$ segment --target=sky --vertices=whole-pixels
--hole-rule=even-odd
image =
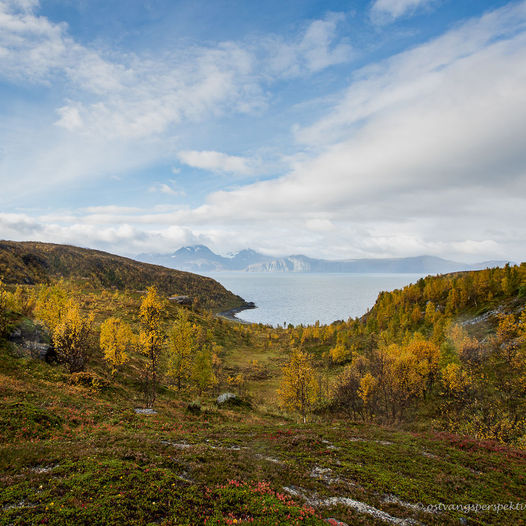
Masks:
[[[450,0],[143,0],[0,0],[0,239],[47,241],[96,248],[128,256],[146,252],[168,253],[186,245],[205,244],[221,255],[249,248],[271,255],[301,254],[332,259],[433,255],[469,262],[495,259],[526,260],[526,1]]]

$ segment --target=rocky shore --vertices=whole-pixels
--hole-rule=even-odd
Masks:
[[[248,321],[237,318],[236,314],[237,314],[243,311],[258,308],[254,302],[246,302],[239,307],[234,308],[227,311],[221,312],[216,315],[234,322],[246,324],[251,324]]]

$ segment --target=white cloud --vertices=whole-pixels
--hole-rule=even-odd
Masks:
[[[59,76],[90,93],[99,95],[124,88],[121,80],[129,73],[123,65],[106,60],[96,51],[78,44],[68,33],[68,26],[63,23],[55,23],[44,17],[36,15],[34,11],[39,3],[28,0],[8,1],[2,0],[0,4],[0,47],[3,51],[0,55],[0,76],[15,82],[26,83],[49,84]]]
[[[247,175],[251,173],[252,169],[250,160],[242,157],[229,155],[221,152],[211,151],[182,151],[178,153],[178,157],[181,162],[192,167],[219,173],[229,173],[241,175]]]
[[[160,231],[154,229],[147,231],[125,223],[115,226],[102,226],[98,224],[75,223],[66,225],[55,222],[44,223],[40,220],[23,214],[0,214],[0,238],[16,240],[37,240],[45,242],[63,243],[92,248],[96,247],[113,253],[130,254],[153,250],[165,253],[171,247],[177,248],[183,245],[187,245],[210,242],[210,238],[194,234],[189,228],[174,226],[164,228]]]
[[[64,128],[70,131],[73,131],[82,127],[83,126],[83,122],[78,108],[74,107],[65,106],[58,109],[57,112],[61,118],[55,122],[56,125]]]
[[[150,192],[158,192],[169,195],[174,196],[184,196],[185,192],[177,188],[177,184],[175,180],[171,180],[167,183],[157,183],[151,186],[149,189]]]
[[[333,258],[433,254],[471,260],[498,257],[525,259],[526,189],[526,1],[509,5],[465,24],[432,41],[354,73],[347,87],[324,117],[295,131],[301,153],[292,156],[292,168],[285,176],[214,193],[200,207],[153,207],[149,210],[91,209],[38,218],[21,215],[0,215],[0,236],[85,244],[122,252],[159,251],[199,242],[227,250],[251,246],[269,253],[302,253]],[[313,23],[304,33],[288,40],[268,37],[259,48],[228,43],[146,61],[131,56],[94,59],[77,69],[63,47],[75,49],[77,59],[92,52],[68,40],[67,29],[33,15],[3,10],[0,19],[0,48],[20,54],[20,63],[0,53],[0,74],[11,79],[47,83],[61,77],[78,91],[59,106],[59,120],[51,133],[41,115],[27,117],[27,128],[6,120],[0,169],[5,200],[17,186],[19,196],[69,179],[136,169],[160,160],[170,166],[176,159],[199,169],[248,175],[255,169],[251,159],[210,150],[183,150],[177,136],[181,123],[206,121],[227,112],[249,112],[265,104],[266,96],[261,86],[270,79],[309,73],[349,59],[349,48],[336,38],[338,18]],[[179,190],[169,183],[157,183],[155,191],[169,194]],[[93,78],[84,92],[81,87],[86,77]]]
[[[107,205],[103,206],[93,206],[84,208],[79,211],[83,213],[94,214],[124,214],[129,214],[138,213],[144,211],[140,208],[134,207],[129,207],[114,205]]]
[[[315,214],[335,224],[334,236],[328,234],[323,241],[313,237],[311,247],[347,245],[347,254],[372,255],[386,252],[395,255],[449,252],[456,255],[524,258],[524,233],[521,227],[526,219],[526,102],[526,3],[522,2],[496,11],[464,25],[433,41],[360,72],[333,112],[310,127],[299,131],[298,137],[319,151],[318,155],[299,162],[288,176],[210,195],[205,205],[190,211],[182,211],[170,216],[181,224],[199,225],[209,221],[227,225],[235,231],[238,220],[251,225],[251,233],[264,239],[279,239],[280,244],[305,247],[300,234]]]
[[[377,20],[382,21],[393,20],[407,14],[409,14],[420,8],[431,5],[433,3],[437,0],[375,0],[375,1],[372,7],[372,14]]]
[[[28,0],[13,1],[0,0],[0,76],[12,82],[51,84],[68,82],[82,100],[71,100],[57,110],[62,118],[56,123],[71,131],[81,131],[109,138],[138,139],[164,133],[171,127],[187,120],[198,120],[206,116],[223,114],[224,110],[248,113],[262,108],[266,102],[266,96],[261,88],[262,72],[268,72],[274,77],[290,70],[312,73],[349,59],[349,44],[336,41],[337,27],[342,15],[330,15],[324,20],[313,21],[302,35],[290,42],[276,37],[265,42],[252,44],[228,42],[219,43],[214,47],[192,47],[165,54],[156,59],[142,57],[131,54],[109,54],[79,44],[69,35],[67,25],[52,22],[45,17],[37,16],[32,10],[38,3]],[[288,56],[285,64],[277,64],[284,56]]]
[[[414,99],[424,100],[439,89],[445,94],[446,90],[439,85],[442,79],[453,78],[452,69],[466,63],[475,64],[475,58],[485,51],[494,40],[512,37],[523,29],[526,17],[526,4],[522,2],[514,6],[504,8],[469,22],[457,29],[448,32],[439,38],[393,57],[381,63],[363,69],[357,72],[349,88],[341,94],[341,100],[328,115],[312,125],[297,131],[297,140],[307,144],[333,143],[351,134],[356,127],[361,123],[378,115],[395,109],[410,108]],[[477,95],[481,88],[475,85],[463,90],[462,83],[457,80],[453,95],[462,96],[469,102],[469,88]],[[494,68],[498,66],[498,61],[488,57],[488,63]],[[446,102],[447,94],[443,96],[438,94],[439,99]],[[493,89],[494,82],[489,82],[488,91]],[[506,58],[507,68],[511,65]],[[482,76],[484,72],[479,70],[478,74]],[[516,42],[521,46],[521,38]],[[483,81],[489,80],[489,74]]]
[[[272,36],[263,40],[263,47],[269,55],[268,62],[268,68],[271,75],[282,75],[286,77],[292,77],[305,73],[313,73],[331,66],[347,62],[353,57],[353,49],[348,42],[337,38],[338,26],[344,19],[344,15],[332,13],[322,20],[315,20],[307,27],[305,31],[293,40],[286,40],[280,37]]]
[[[23,195],[77,179],[107,176],[114,177],[163,161],[174,162],[176,149],[184,147],[184,125],[214,121],[223,116],[259,112],[267,106],[269,96],[268,85],[294,70],[296,75],[313,73],[348,59],[349,46],[337,38],[340,15],[332,15],[323,20],[313,21],[304,32],[289,39],[273,38],[242,42],[224,42],[213,45],[191,46],[152,56],[114,52],[80,44],[71,36],[68,26],[38,15],[38,2],[31,0],[0,0],[0,81],[52,91],[55,99],[62,99],[53,109],[34,101],[13,116],[4,118],[4,126],[0,131],[3,156],[0,160],[0,177],[5,178],[9,191]],[[251,173],[253,165],[245,158],[218,154],[209,163],[212,169],[244,175]],[[274,62],[285,49],[293,55],[285,66],[276,68]],[[16,179],[8,176],[14,173],[19,174]]]
[[[261,221],[250,220],[250,231],[243,227],[244,218],[236,223],[231,217],[223,221],[215,214],[213,222],[199,222],[196,218],[190,220],[188,211],[160,211],[151,215],[145,210],[138,213],[125,213],[119,210],[69,217],[65,215],[33,218],[23,214],[0,214],[0,237],[21,240],[37,239],[50,242],[76,244],[126,254],[155,251],[165,253],[185,245],[203,243],[221,252],[251,247],[269,254],[280,255],[295,253],[304,253],[311,256],[338,259],[357,257],[378,257],[432,254],[450,257],[458,260],[475,262],[496,257],[520,260],[526,238],[520,226],[526,219],[526,213],[523,208],[515,209],[511,221],[519,221],[516,228],[509,228],[504,219],[491,225],[493,232],[480,222],[481,216],[443,218],[431,222],[427,219],[397,221],[395,229],[392,221],[343,221],[335,214],[334,228],[328,228],[330,219],[318,223],[314,218],[305,230],[304,217],[291,214],[285,218],[271,217]],[[506,206],[498,205],[495,216],[506,217]]]
[[[28,13],[32,12],[39,4],[39,0],[4,0],[4,4],[8,9],[15,10],[19,10]]]
[[[16,80],[28,79],[33,82],[43,82],[50,70],[60,61],[64,60],[68,52],[66,42],[64,38],[64,25],[54,24],[45,18],[35,16],[31,11],[33,6],[11,1],[7,2],[3,1],[0,5],[0,46],[4,51],[1,56],[1,76]]]
[[[314,217],[316,218],[307,219],[305,223],[306,227],[310,230],[316,232],[324,232],[331,231],[335,229],[335,225],[329,219]]]

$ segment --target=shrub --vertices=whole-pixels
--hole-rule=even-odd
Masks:
[[[77,372],[71,374],[69,381],[71,385],[81,386],[100,391],[107,388],[109,386],[109,382],[95,373],[91,372]]]

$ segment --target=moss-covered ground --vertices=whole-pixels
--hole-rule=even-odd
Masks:
[[[403,431],[377,425],[314,417],[306,425],[273,411],[273,405],[219,409],[211,398],[202,400],[201,411],[195,415],[187,410],[190,397],[165,388],[161,391],[153,414],[137,414],[134,409],[142,406],[140,386],[131,373],[118,375],[106,386],[96,389],[72,384],[64,368],[33,359],[16,357],[9,342],[0,344],[0,525],[42,524],[71,525],[120,524],[260,524],[326,524],[330,517],[349,525],[370,524],[426,524],[430,525],[467,524],[526,524],[526,510],[494,510],[443,509],[447,506],[526,504],[526,454],[492,443],[479,442],[452,435]],[[245,368],[248,359],[231,351],[232,366]],[[268,386],[268,378],[262,378],[262,385]],[[238,349],[250,347],[245,341]]]

